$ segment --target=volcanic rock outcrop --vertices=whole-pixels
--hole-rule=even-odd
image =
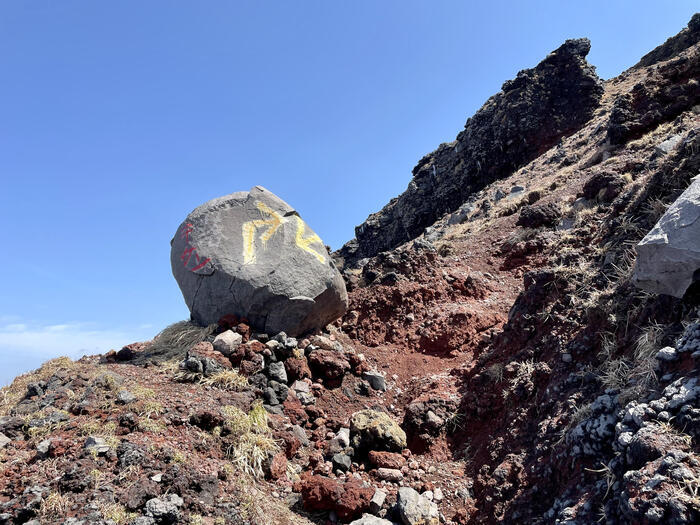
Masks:
[[[637,257],[634,277],[639,286],[654,293],[660,293],[682,298],[687,289],[695,280],[700,269],[700,176],[698,176],[676,201],[669,208],[654,227],[637,246]]]
[[[392,200],[380,211],[369,216],[367,220],[355,229],[356,238],[345,245],[337,255],[351,265],[361,259],[395,247],[420,235],[424,229],[446,213],[456,210],[471,195],[495,180],[505,177],[554,145],[563,137],[573,133],[589,120],[598,106],[603,92],[603,86],[593,67],[585,59],[590,49],[589,39],[576,39],[567,41],[534,68],[520,71],[514,79],[504,83],[500,92],[488,99],[481,109],[466,122],[464,129],[453,142],[440,145],[438,149],[422,158],[413,170],[413,178],[404,193]]]
[[[292,207],[264,188],[257,186],[246,192],[239,192],[211,200],[192,211],[179,227],[171,243],[171,267],[193,319],[203,325],[215,323],[224,315],[231,314],[247,318],[252,326],[267,333],[285,332],[294,336],[323,326],[344,314],[347,304],[347,295],[344,282],[318,235],[311,230]]]

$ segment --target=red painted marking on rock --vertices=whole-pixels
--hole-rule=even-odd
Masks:
[[[187,269],[193,272],[202,269],[206,264],[210,262],[210,258],[206,258],[202,259],[197,252],[197,248],[189,243],[189,234],[194,230],[193,225],[189,223],[185,223],[184,230],[181,234],[181,238],[186,241],[185,248],[180,257],[183,262],[183,264],[186,268],[193,256],[195,259],[195,266],[191,268]]]

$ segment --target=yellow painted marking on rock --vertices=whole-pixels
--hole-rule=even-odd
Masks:
[[[260,236],[264,250],[267,243],[279,229],[281,225],[287,222],[287,219],[261,202],[256,202],[256,206],[266,218],[248,221],[242,225],[243,247],[243,264],[246,265],[256,263],[256,253],[255,240],[256,232],[261,228],[267,228]],[[311,245],[316,244],[324,245],[319,236],[314,233],[306,237],[304,235],[308,227],[299,216],[295,216],[297,223],[297,227],[295,241],[296,246],[317,258],[321,263],[325,263],[326,259],[324,255],[312,248]]]
[[[260,211],[271,216],[270,218],[264,221],[264,224],[269,225],[269,228],[262,234],[261,239],[264,244],[272,237],[277,230],[286,220],[277,212],[276,212],[261,202],[257,202],[256,205]]]
[[[317,243],[323,245],[322,241],[318,235],[314,233],[308,237],[303,236],[307,227],[303,220],[298,216],[296,216],[297,222],[297,228],[295,241],[297,246],[303,250],[313,255],[323,264],[326,260],[324,256],[309,246]]]
[[[254,241],[255,239],[255,234],[259,228],[267,227],[266,231],[260,237],[264,247],[269,239],[274,235],[279,228],[286,220],[277,212],[273,210],[261,202],[256,202],[256,207],[264,214],[269,216],[269,218],[249,221],[242,225],[243,245],[243,256],[245,265],[254,263],[256,259],[256,254]]]

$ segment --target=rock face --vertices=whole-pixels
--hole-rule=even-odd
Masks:
[[[356,238],[348,243],[338,252],[338,256],[351,264],[364,257],[370,257],[399,245],[420,235],[424,229],[445,214],[459,208],[469,196],[495,180],[505,177],[555,144],[561,138],[574,132],[590,119],[602,96],[603,86],[593,67],[586,62],[585,57],[591,48],[588,39],[568,40],[533,69],[520,71],[515,79],[505,82],[501,92],[491,97],[477,113],[466,122],[465,128],[453,142],[440,145],[437,150],[425,156],[413,170],[413,178],[405,192],[356,228]]]
[[[685,111],[700,103],[700,84],[696,80],[700,75],[700,53],[688,51],[683,54],[649,69],[649,75],[644,81],[637,84],[628,92],[620,94],[615,98],[608,122],[607,137],[611,145],[620,145],[640,137],[663,122],[669,122]],[[693,20],[698,21],[697,15]]]
[[[266,333],[286,332],[292,336],[322,327],[342,315],[347,308],[347,295],[344,283],[320,238],[310,229],[293,208],[264,188],[257,186],[246,192],[239,192],[211,200],[195,209],[179,227],[171,243],[171,267],[193,319],[203,325],[215,323],[224,315],[232,314],[247,318],[252,326]]]
[[[634,278],[638,286],[649,291],[682,298],[690,285],[698,279],[700,266],[700,176],[696,176],[691,184],[669,208],[654,227],[637,246],[637,257]]]
[[[643,66],[648,66],[670,58],[700,41],[700,13],[696,13],[691,19],[686,28],[676,35],[670,38],[664,43],[642,57],[636,67]]]

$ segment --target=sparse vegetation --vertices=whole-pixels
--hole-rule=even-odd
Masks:
[[[53,491],[41,501],[41,504],[39,512],[40,516],[45,520],[51,520],[63,518],[66,514],[71,504],[69,497],[58,492]]]
[[[696,509],[700,508],[700,477],[691,472],[691,476],[682,479],[682,481],[677,482],[677,490],[673,492],[675,496],[683,502]]]
[[[151,356],[156,356],[165,360],[179,357],[184,355],[186,351],[196,344],[205,340],[212,335],[217,327],[215,324],[207,327],[202,327],[189,321],[180,321],[167,327],[157,335],[146,349],[146,352]]]
[[[117,503],[108,503],[100,502],[98,505],[99,510],[105,520],[112,521],[116,525],[125,525],[138,516],[137,514],[128,512],[124,506]]]
[[[238,373],[236,370],[225,370],[208,377],[201,378],[200,383],[213,386],[224,390],[237,391],[242,391],[249,387],[247,378]]]
[[[504,368],[502,363],[495,363],[486,368],[484,373],[490,380],[498,383],[502,381],[503,379]]]
[[[226,451],[227,455],[235,466],[240,470],[255,477],[263,476],[263,465],[266,460],[280,450],[279,445],[272,437],[267,422],[267,413],[260,403],[256,403],[248,414],[236,407],[226,406],[221,409],[225,420],[224,426],[233,438],[233,442]]]
[[[138,419],[137,427],[141,432],[154,434],[161,435],[165,433],[167,429],[166,425],[160,421],[150,419],[145,417],[142,417]]]
[[[163,414],[165,410],[164,406],[160,402],[150,399],[143,399],[136,403],[134,410],[138,415],[147,419],[150,419],[155,416],[159,416]]]
[[[24,397],[29,383],[43,381],[48,379],[60,370],[70,371],[75,369],[79,364],[64,356],[46,362],[40,368],[17,377],[10,385],[0,388],[0,416],[8,415],[11,408]]]

